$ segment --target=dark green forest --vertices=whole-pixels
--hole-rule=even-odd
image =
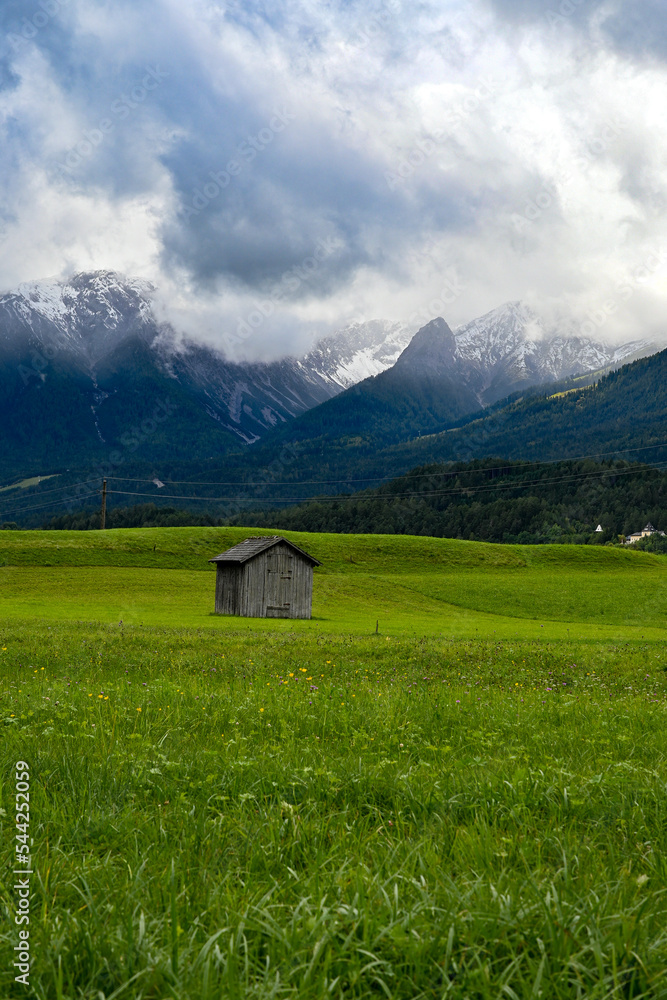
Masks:
[[[249,508],[229,518],[218,505],[198,512],[150,503],[108,510],[107,528],[228,524],[269,529],[363,533],[409,534],[497,542],[533,544],[553,543],[592,544],[618,543],[620,537],[641,529],[649,521],[659,530],[667,530],[667,470],[618,461],[596,462],[589,460],[552,463],[526,463],[487,459],[468,463],[432,464],[417,469],[376,489],[338,497],[322,497],[311,502],[274,510]],[[88,509],[47,519],[40,527],[57,530],[92,530],[100,528],[99,509]],[[667,540],[655,537],[639,544],[652,551],[667,551]]]
[[[232,524],[291,530],[367,533],[408,534],[499,542],[534,544],[557,542],[600,544],[619,541],[619,537],[641,529],[650,520],[658,530],[667,530],[667,472],[641,465],[618,462],[597,463],[590,461],[532,464],[489,459],[468,463],[423,466],[377,489],[344,497],[319,499],[310,503],[274,511],[241,514],[232,519]]]
[[[170,523],[199,524],[204,516],[249,525],[334,531],[416,533],[498,541],[612,541],[614,537],[641,528],[649,519],[664,531],[664,467],[667,463],[667,350],[606,375],[594,386],[569,392],[532,395],[497,405],[462,426],[389,445],[372,430],[350,436],[350,422],[336,428],[334,401],[319,406],[236,454],[184,462],[168,441],[183,430],[179,422],[165,422],[165,441],[157,442],[157,433],[145,446],[155,446],[150,466],[131,453],[116,467],[108,463],[80,470],[72,469],[29,489],[5,488],[0,506],[0,523],[15,521],[23,527],[95,528],[98,504],[89,494],[100,491],[102,477],[109,477],[109,526]],[[582,469],[579,479],[539,482],[539,467],[525,464],[551,462],[545,469]],[[484,491],[474,477],[497,476],[488,463],[512,470],[509,478]],[[414,490],[409,469],[432,470],[418,473],[428,488]],[[391,419],[388,399],[384,399],[383,421]],[[599,522],[605,530],[590,536]],[[397,476],[402,486],[386,485]],[[416,395],[414,404],[419,409],[424,401]],[[155,485],[156,476],[168,489]],[[453,492],[441,486],[455,484]]]
[[[306,501],[315,494],[351,492],[400,475],[415,467],[453,461],[469,461],[499,455],[508,460],[551,461],[588,457],[633,460],[659,465],[667,460],[667,350],[605,375],[594,386],[558,393],[552,387],[511,398],[449,428],[443,416],[445,403],[438,406],[413,383],[407,396],[397,391],[374,396],[344,393],[275,429],[254,445],[226,452],[218,443],[201,436],[195,417],[175,394],[176,412],[141,441],[141,430],[131,441],[124,437],[118,450],[114,427],[102,428],[108,444],[105,456],[89,463],[57,468],[53,459],[25,473],[57,471],[70,508],[80,506],[74,486],[83,480],[110,478],[109,487],[116,492],[112,505],[147,502],[165,503],[152,481],[155,477],[178,486],[184,481],[195,485],[199,511],[199,498],[235,494],[260,506],[265,500]],[[19,494],[6,491],[0,504],[0,520],[18,520],[14,512],[36,504],[47,489],[37,488]],[[187,508],[189,489],[169,491],[183,494],[182,506]],[[134,414],[129,396],[124,403],[126,413]],[[59,449],[51,448],[51,455],[61,457]],[[30,450],[23,441],[22,454]]]
[[[157,506],[154,502],[128,507],[117,507],[108,509],[106,519],[106,529],[131,528],[198,526],[219,526],[225,523],[222,518],[207,512],[196,513],[186,509],[182,509],[171,506]],[[69,514],[59,515],[42,524],[41,528],[45,530],[100,530],[101,514],[99,508],[94,510],[88,509]]]

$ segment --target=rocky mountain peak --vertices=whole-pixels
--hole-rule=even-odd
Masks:
[[[417,374],[427,376],[450,374],[456,361],[457,343],[454,334],[443,318],[438,317],[427,324],[418,331],[398,359],[394,367],[397,372]]]

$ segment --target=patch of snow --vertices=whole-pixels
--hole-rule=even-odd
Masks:
[[[18,287],[18,293],[29,303],[29,307],[48,320],[59,326],[64,327],[70,311],[62,296],[67,285],[63,282],[52,279],[51,280],[22,283]]]
[[[274,410],[269,407],[264,407],[260,410],[265,421],[268,426],[277,426],[278,420]]]

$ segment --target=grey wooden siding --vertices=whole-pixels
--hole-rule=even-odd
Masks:
[[[216,581],[215,608],[216,613],[234,615],[239,614],[241,573],[241,567],[230,564],[220,564],[217,566]]]
[[[239,567],[223,563],[217,565],[216,594],[216,613],[238,615],[247,617],[292,618],[310,619],[312,606],[313,566],[287,546],[279,544],[255,556]]]
[[[305,560],[295,556],[293,563],[293,576],[292,605],[289,617],[294,618],[310,619],[312,607],[313,567]]]

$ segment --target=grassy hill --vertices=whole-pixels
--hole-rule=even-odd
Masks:
[[[609,548],[501,545],[409,536],[347,535],[289,532],[284,535],[320,559],[324,566],[315,570],[313,620],[299,622],[218,617],[213,615],[214,571],[207,560],[250,534],[273,534],[238,528],[186,528],[122,529],[103,532],[2,532],[0,536],[0,601],[4,620],[21,618],[195,627],[226,631],[243,629],[368,634],[379,620],[382,634],[431,634],[593,638],[667,638],[663,609],[667,604],[667,560],[657,555]]]

